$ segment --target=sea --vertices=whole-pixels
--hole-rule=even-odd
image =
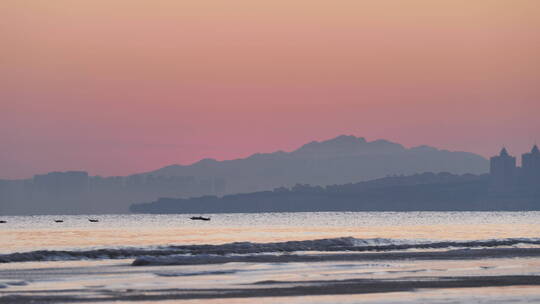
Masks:
[[[0,303],[308,303],[540,303],[540,212],[306,212],[300,213],[172,214],[162,215],[139,214],[101,215],[2,216],[0,227]],[[192,216],[210,217],[209,221],[191,220]]]

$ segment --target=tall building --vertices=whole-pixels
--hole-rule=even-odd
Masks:
[[[510,189],[514,187],[516,183],[516,175],[517,171],[516,164],[516,158],[508,154],[506,148],[503,148],[498,156],[491,157],[490,162],[490,168],[491,186],[493,191],[505,191]]]
[[[522,160],[521,179],[524,184],[528,186],[538,185],[540,188],[540,151],[537,145],[534,145],[530,153],[526,153],[522,155]]]

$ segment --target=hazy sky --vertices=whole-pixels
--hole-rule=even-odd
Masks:
[[[384,138],[410,146],[427,144],[452,150],[465,150],[488,156],[497,152],[504,143],[512,154],[524,153],[536,139],[540,144],[540,3],[536,0],[402,0],[344,0],[217,0],[147,1],[125,0],[1,0],[0,5],[0,178],[19,178],[54,170],[82,169],[94,174],[115,175],[139,172],[174,163],[190,163],[205,157],[224,159],[243,157],[255,152],[291,150],[308,141],[326,139],[341,134],[364,136],[369,140]]]

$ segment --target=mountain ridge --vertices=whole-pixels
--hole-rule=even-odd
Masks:
[[[269,190],[281,187],[289,187],[299,184],[309,184],[315,186],[326,186],[360,182],[395,175],[409,175],[421,172],[448,172],[454,174],[482,174],[488,172],[488,160],[474,153],[449,151],[427,146],[407,148],[400,144],[385,140],[368,141],[364,138],[350,135],[344,135],[327,140],[309,142],[288,153],[280,150],[269,153],[256,153],[244,158],[220,161],[208,157],[190,165],[171,165],[149,172],[132,175],[107,177],[91,176],[86,172],[53,172],[37,175],[30,179],[20,180],[0,180],[0,211],[7,214],[86,213],[123,213],[128,211],[129,205],[135,202],[150,201],[163,197],[187,198],[208,195],[220,196]]]
[[[478,174],[486,173],[488,169],[488,160],[481,156],[470,152],[444,150],[425,145],[406,148],[401,144],[383,139],[369,141],[364,138],[351,135],[341,135],[327,140],[309,142],[289,152],[280,150],[267,153],[255,153],[246,157],[221,161],[211,158],[206,158],[188,165],[174,164],[137,175],[216,177],[227,179],[227,189],[226,194],[266,190],[281,186],[288,186],[298,183],[307,183],[317,185],[324,185],[354,182],[379,178],[393,174],[413,174],[419,172],[449,172],[457,174],[471,173]]]
[[[439,149],[439,148],[427,145],[420,145],[407,148],[401,144],[384,139],[377,139],[370,142],[363,137],[357,137],[353,135],[339,135],[328,140],[316,141],[312,141],[302,145],[296,149],[289,152],[279,150],[272,152],[257,152],[242,158],[219,160],[210,157],[204,158],[189,164],[184,165],[182,164],[171,164],[151,171],[133,174],[130,175],[151,174],[158,173],[161,169],[190,167],[192,166],[201,164],[225,162],[236,161],[257,158],[267,156],[278,156],[297,155],[301,151],[309,147],[324,145],[331,143],[341,142],[343,138],[351,139],[353,138],[365,144],[377,144],[382,143],[392,145],[399,147],[404,151],[421,151],[425,152],[430,151],[434,151],[456,153],[463,153],[479,157],[487,161],[487,159],[480,155],[471,152],[463,151],[456,151],[444,149]]]
[[[407,176],[391,176],[375,180],[322,187],[305,184],[297,184],[292,187],[281,187],[265,191],[227,195],[220,197],[210,195],[190,198],[162,198],[149,202],[132,204],[129,211],[137,213],[174,213],[183,214],[226,213],[291,212],[396,211],[512,211],[540,210],[540,193],[537,189],[523,188],[501,194],[490,190],[490,174],[476,175],[470,174],[456,175],[449,173],[438,173],[426,172]]]

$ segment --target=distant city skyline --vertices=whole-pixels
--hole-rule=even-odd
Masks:
[[[424,146],[409,149],[398,143],[382,140],[368,141],[364,138],[343,135],[323,141],[311,141],[290,152],[263,153],[232,161],[219,161],[206,159],[189,166],[172,165],[134,175],[105,177],[97,176],[85,171],[56,171],[45,174],[36,174],[31,178],[14,180],[0,179],[0,212],[12,214],[40,214],[64,212],[73,213],[120,213],[128,211],[128,206],[134,202],[147,202],[163,197],[195,197],[207,195],[221,195],[271,190],[280,187],[288,187],[300,183],[315,185],[332,185],[369,180],[386,176],[415,174],[421,172],[445,172],[457,174],[485,174],[488,170],[488,161],[477,154],[462,152],[452,152]]]
[[[229,158],[224,158],[214,157],[211,155],[205,155],[195,159],[184,162],[179,162],[181,161],[160,164],[160,162],[156,160],[156,166],[150,166],[146,167],[136,166],[117,171],[99,170],[91,169],[80,166],[70,167],[61,167],[53,168],[48,171],[44,170],[33,172],[23,175],[23,174],[8,176],[0,176],[0,179],[23,179],[30,178],[36,175],[45,174],[53,172],[82,171],[88,172],[91,176],[101,176],[106,177],[125,176],[147,172],[171,165],[191,165],[205,159],[214,159],[219,161],[241,159],[259,153],[273,153],[279,151],[283,151],[288,152],[293,151],[302,145],[298,144],[289,149],[276,149],[269,151],[255,151],[247,153],[238,152],[238,156],[232,156]],[[493,156],[493,150],[485,153],[478,153],[471,151],[447,148],[426,144],[418,144],[416,145],[403,145],[407,148],[411,148],[423,146],[427,146],[454,152],[468,152],[477,154],[488,160]],[[502,144],[496,145],[495,149],[504,149],[513,153],[521,153],[524,151],[530,151],[532,146],[537,146],[536,141],[532,144],[523,143],[518,146],[524,146],[529,148],[519,150],[507,145]],[[516,165],[521,165],[521,157],[516,160]],[[388,140],[386,139],[378,138],[372,140]],[[328,140],[331,138],[324,138],[320,141]],[[0,172],[0,174],[5,174],[5,172]]]
[[[424,144],[450,150],[475,152],[487,158],[503,145],[514,151],[524,151],[540,137],[540,7],[537,0],[495,1],[416,0],[400,1],[303,0],[275,1],[232,0],[226,1],[192,0],[177,1],[83,0],[28,1],[0,0],[0,18],[2,25],[2,44],[0,58],[0,178],[26,178],[51,171],[84,170],[93,175],[125,175],[149,170],[176,163],[187,164],[209,157],[220,160],[244,157],[257,152],[290,151],[311,140],[323,140],[342,134],[352,134],[372,140],[383,138],[411,147]]]
[[[499,154],[490,158],[490,172],[493,191],[507,191],[519,186],[531,186],[535,188],[540,186],[540,151],[536,143],[529,152],[521,154],[521,166],[518,166],[517,159],[516,157],[511,155],[505,147],[502,148]]]
[[[324,141],[312,141],[291,152],[259,153],[249,157],[232,161],[219,161],[206,159],[189,166],[173,165],[130,176],[94,176],[84,171],[57,171],[35,175],[31,178],[14,180],[0,179],[0,214],[37,214],[64,213],[76,214],[107,213],[125,213],[134,202],[152,212],[165,211],[152,206],[165,204],[168,211],[180,210],[179,202],[197,201],[204,196],[209,204],[223,205],[220,211],[232,210],[228,204],[222,204],[220,197],[228,200],[243,194],[248,204],[252,201],[251,193],[262,199],[274,200],[275,193],[291,195],[296,201],[296,194],[307,194],[303,211],[313,211],[318,209],[309,209],[312,193],[346,193],[360,195],[341,207],[351,210],[378,210],[375,202],[365,205],[352,204],[365,190],[362,185],[371,185],[389,187],[380,191],[377,198],[391,205],[381,206],[382,210],[409,208],[441,208],[436,210],[482,210],[487,207],[508,210],[514,208],[535,209],[534,200],[540,193],[540,150],[536,144],[517,157],[505,148],[487,160],[476,154],[465,152],[452,152],[427,146],[407,148],[400,144],[384,140],[369,141],[360,137],[343,135]],[[496,198],[508,202],[509,196],[523,201],[515,206],[505,204],[484,205],[483,199]],[[415,205],[392,205],[403,199],[405,194],[410,195],[409,199],[424,197]],[[421,205],[435,198],[428,193],[437,193],[442,202],[438,207]],[[414,187],[403,193],[391,187],[399,185]],[[201,209],[192,209],[193,213],[214,211],[202,205]],[[325,198],[321,211],[333,206]],[[275,205],[268,203],[266,211],[273,210]],[[257,210],[257,206],[251,206],[250,212]],[[517,159],[522,159],[521,166],[517,166]],[[426,192],[423,185],[431,184]],[[350,185],[357,190],[351,192]],[[449,199],[455,203],[447,204]]]

